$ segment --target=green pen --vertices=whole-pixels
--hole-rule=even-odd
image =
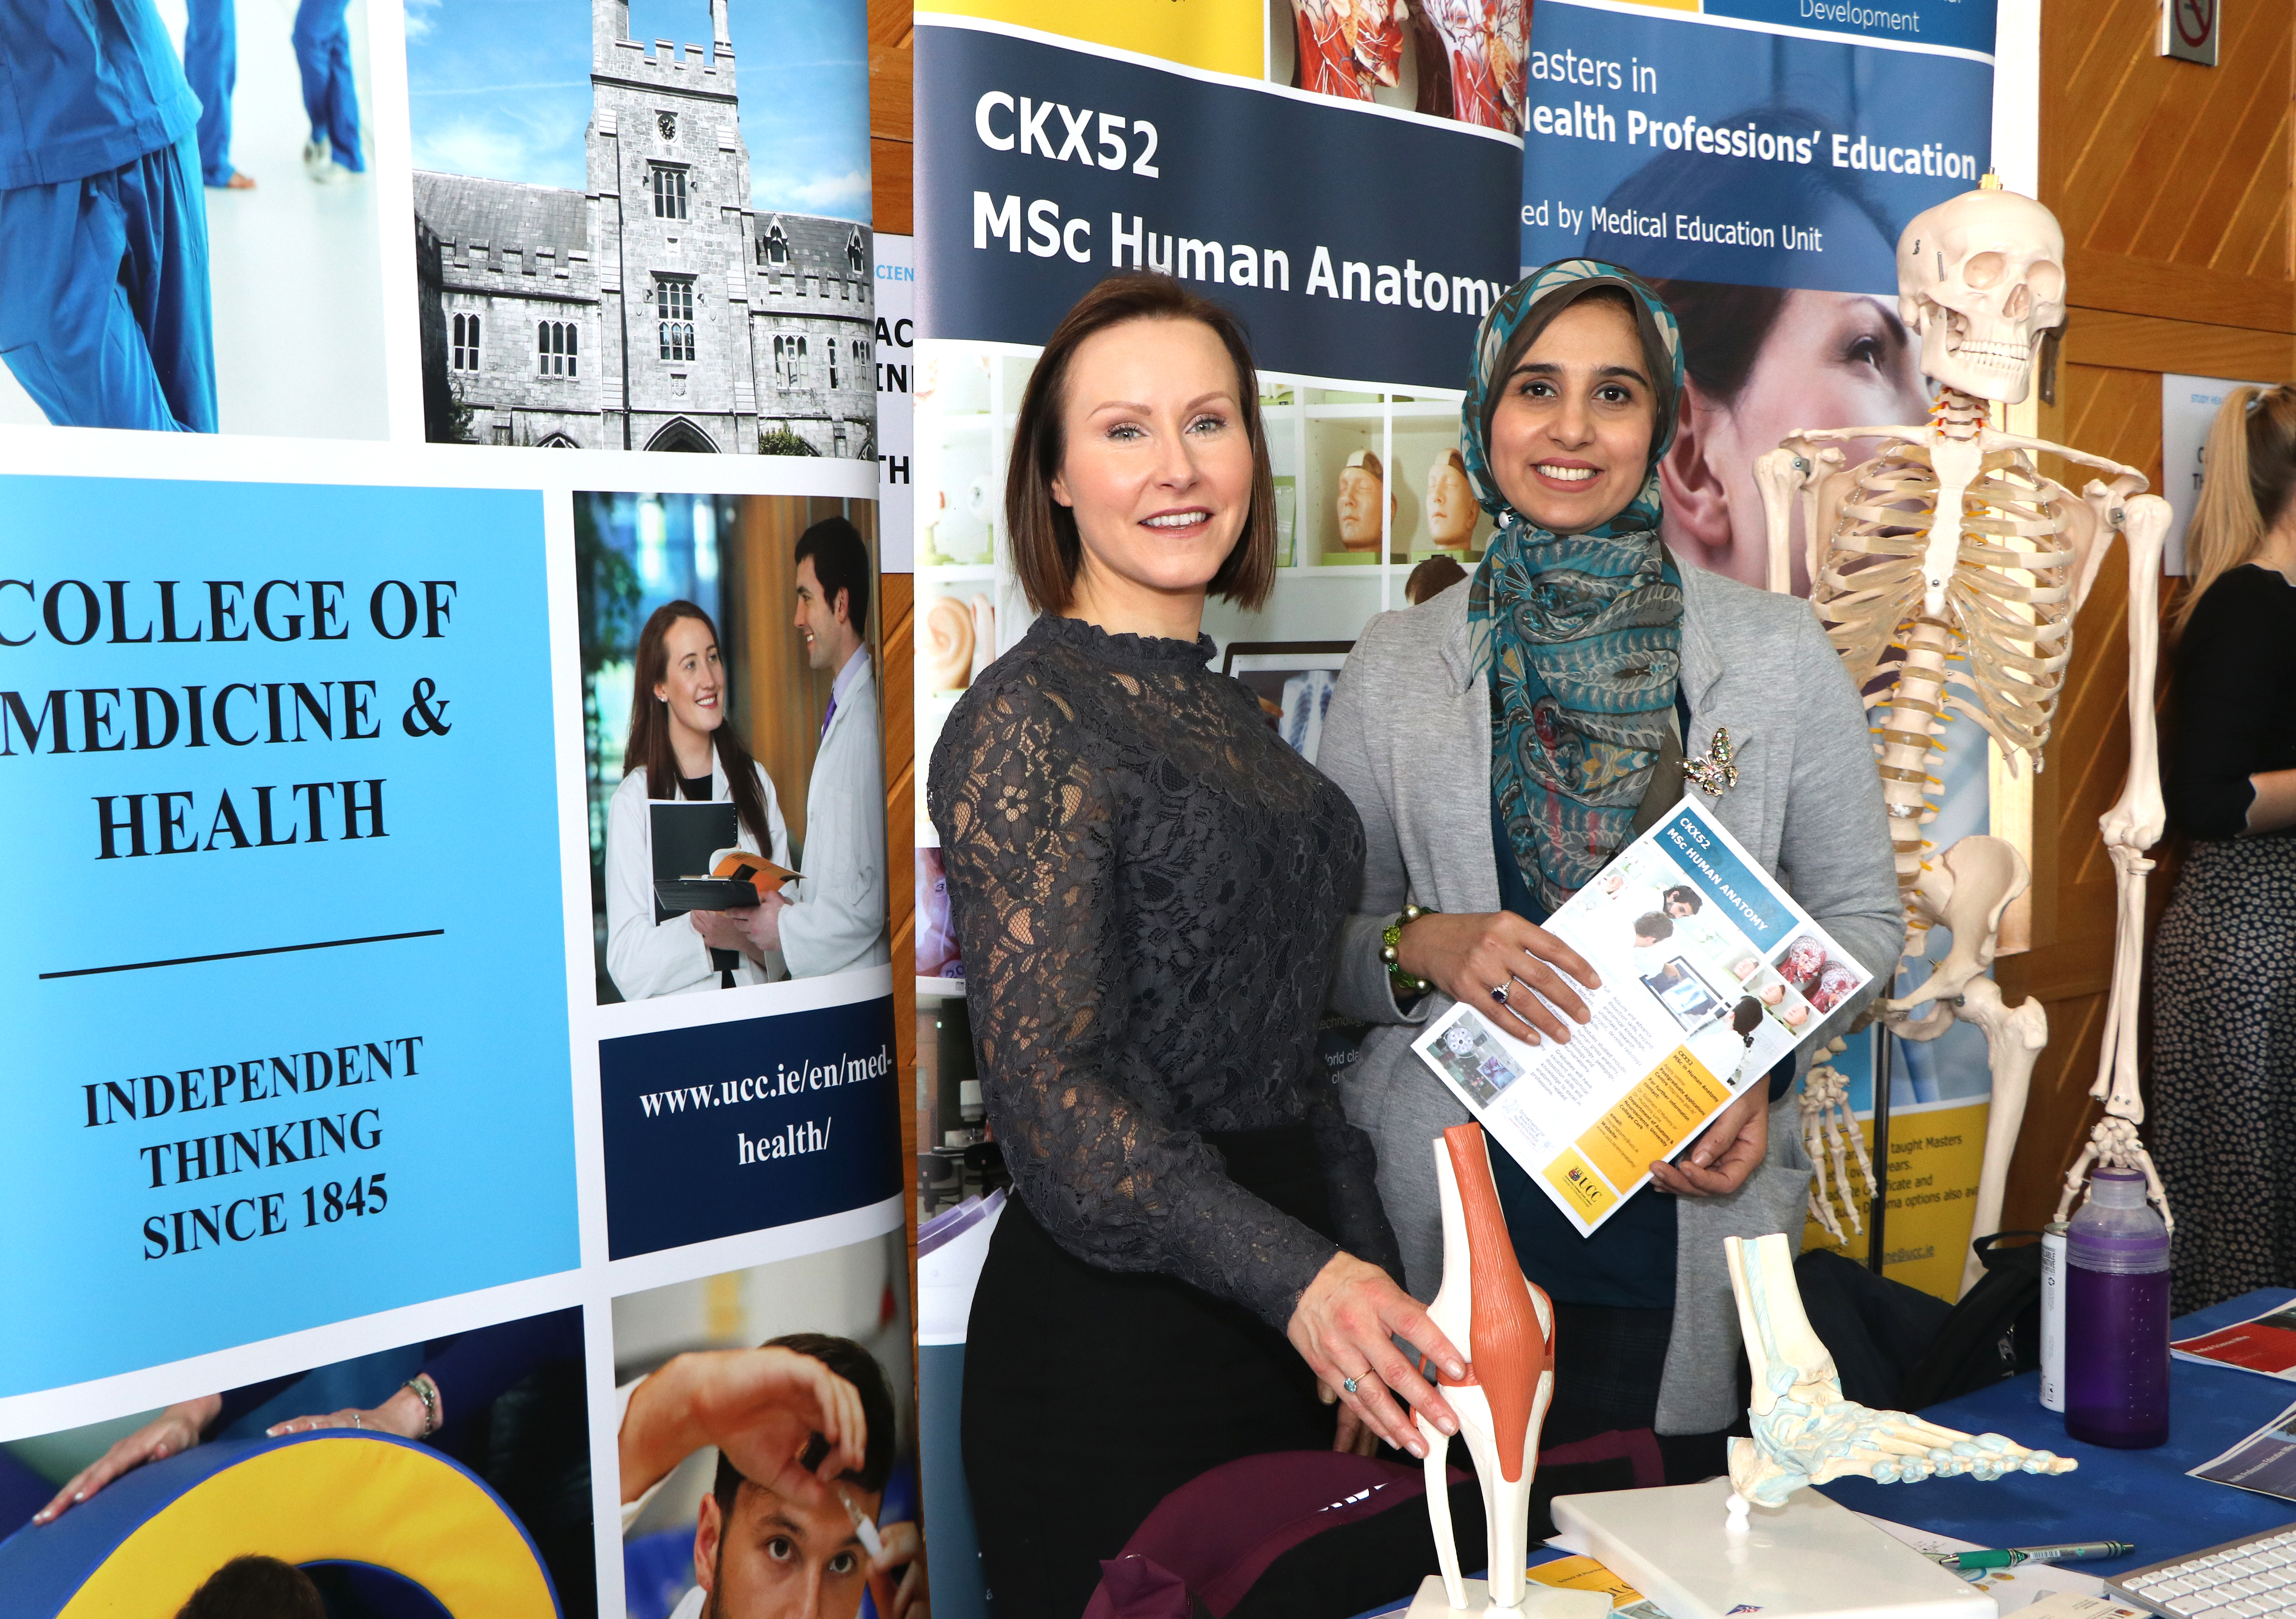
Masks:
[[[2110,1541],[2037,1547],[1925,1553],[1943,1566],[1964,1571],[1980,1571],[2013,1566],[2029,1562],[2049,1563],[2110,1558],[2131,1555],[2136,1549],[2132,1543]]]

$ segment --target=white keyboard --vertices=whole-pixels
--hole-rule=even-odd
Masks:
[[[2268,1615],[2296,1619],[2296,1524],[2114,1576],[2106,1582],[2108,1590],[2174,1619],[2260,1619]]]

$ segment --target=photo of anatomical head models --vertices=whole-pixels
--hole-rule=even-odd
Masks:
[[[409,0],[407,45],[425,436],[435,442],[874,458],[874,389],[865,10],[849,0],[596,0],[590,5],[507,6]]]
[[[875,504],[825,497],[586,493],[575,496],[580,659],[597,995],[602,1004],[824,976],[890,961],[878,683]]]
[[[918,1509],[911,1320],[904,1234],[898,1230],[840,1249],[625,1295],[613,1303],[618,1459],[627,1612],[631,1619],[907,1619],[929,1610]]]
[[[173,1615],[308,1615],[311,1619],[390,1619],[411,1614],[488,1615],[492,1619],[587,1619],[597,1608],[582,1311],[570,1309],[454,1333],[247,1385],[201,1393],[164,1408],[0,1444],[0,1584],[8,1614],[31,1619],[91,1611]]]
[[[381,230],[372,174],[370,0],[115,0],[107,5],[20,4],[0,8],[0,96],[12,107],[0,145],[0,423],[362,439],[387,437]]]

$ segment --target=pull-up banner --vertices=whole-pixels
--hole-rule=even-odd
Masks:
[[[1597,0],[1548,0],[1535,8],[1521,218],[1522,261],[1530,266],[1583,252],[1627,264],[1646,277],[1866,293],[1894,292],[1896,234],[1916,212],[1975,185],[1988,164],[1995,8],[1990,0],[1906,0],[1886,10],[1842,0],[1715,0],[1678,8]]]
[[[1018,26],[942,17],[917,33],[918,234],[931,245],[919,306],[925,332],[1017,343],[1042,342],[1054,319],[1098,279],[1119,267],[1160,269],[1214,292],[1249,324],[1258,363],[1267,369],[1456,388],[1476,322],[1513,278],[1513,241],[1503,201],[1514,193],[1521,148],[1506,132],[1406,115],[1388,117],[1384,108],[1105,49],[1086,53]]]

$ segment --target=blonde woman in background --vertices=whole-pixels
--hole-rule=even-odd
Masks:
[[[2175,1212],[2173,1309],[2186,1312],[2259,1286],[2296,1285],[2296,383],[2233,389],[2216,418],[2207,446],[2205,482],[2186,543],[2190,583],[2172,618],[2174,674],[2163,784],[2171,826],[2190,840],[2190,851],[2156,935],[2153,984],[2156,1151]]]

